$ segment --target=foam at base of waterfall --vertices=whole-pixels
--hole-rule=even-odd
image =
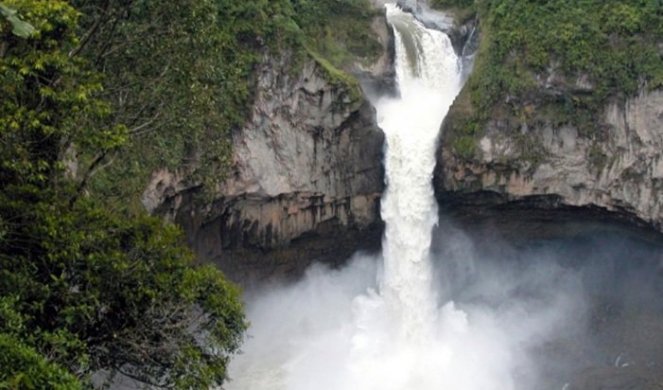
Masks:
[[[510,390],[514,388],[511,372],[513,359],[511,346],[506,343],[508,339],[490,315],[470,322],[467,314],[449,302],[436,311],[436,319],[430,324],[431,334],[419,339],[401,335],[399,310],[394,310],[377,291],[377,285],[371,280],[379,269],[378,260],[359,256],[349,267],[334,273],[320,266],[312,268],[304,279],[295,286],[270,292],[252,303],[248,314],[253,326],[251,332],[255,337],[248,340],[245,346],[245,354],[233,362],[231,368],[231,380],[224,388],[230,390],[460,390]],[[372,286],[367,293],[366,286]]]

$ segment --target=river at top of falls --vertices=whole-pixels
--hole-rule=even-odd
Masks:
[[[432,183],[437,138],[441,124],[462,85],[462,69],[448,36],[440,31],[426,28],[410,14],[389,3],[386,7],[387,18],[394,31],[396,53],[395,64],[400,97],[382,98],[376,104],[378,123],[387,136],[385,161],[387,188],[382,201],[381,213],[386,225],[383,243],[382,264],[373,269],[373,282],[365,280],[366,266],[348,271],[340,276],[311,277],[315,282],[306,282],[292,290],[274,292],[247,310],[252,326],[243,353],[233,360],[230,369],[231,381],[223,386],[229,390],[497,390],[512,388],[508,371],[491,361],[508,361],[508,355],[493,347],[495,340],[490,333],[470,333],[467,316],[451,303],[439,307],[432,283],[432,267],[430,259],[431,236],[438,214]]]

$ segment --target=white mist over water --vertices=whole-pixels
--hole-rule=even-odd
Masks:
[[[386,225],[382,257],[374,260],[360,255],[344,270],[331,272],[320,266],[313,267],[298,285],[274,290],[249,300],[247,313],[252,325],[242,354],[231,362],[229,390],[515,390],[514,376],[517,370],[527,372],[520,377],[528,377],[530,371],[520,353],[534,333],[538,337],[557,323],[555,306],[566,304],[566,299],[553,299],[548,314],[522,320],[513,320],[523,314],[521,306],[511,306],[501,311],[491,311],[478,306],[468,306],[468,311],[458,310],[452,301],[440,306],[436,295],[430,253],[432,231],[437,222],[438,213],[431,180],[434,167],[436,142],[440,126],[461,86],[460,64],[449,39],[444,33],[426,28],[411,16],[392,5],[387,5],[387,16],[394,30],[396,50],[396,66],[400,97],[377,102],[378,121],[387,138],[385,164],[388,181],[381,212]]]

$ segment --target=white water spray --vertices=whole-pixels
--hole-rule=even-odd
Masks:
[[[354,326],[348,363],[349,383],[337,389],[385,390],[480,389],[484,380],[463,376],[471,373],[461,371],[454,346],[468,330],[466,314],[455,309],[452,302],[439,310],[432,282],[432,267],[430,259],[431,235],[438,213],[432,184],[437,136],[442,122],[461,87],[461,68],[449,37],[440,31],[427,29],[411,15],[392,5],[387,5],[387,17],[394,30],[397,79],[401,97],[395,99],[385,99],[377,103],[378,123],[385,133],[387,142],[385,165],[387,177],[387,190],[382,202],[382,218],[387,223],[383,244],[383,271],[379,283],[379,291],[359,296],[353,302]],[[494,381],[489,375],[485,380]]]
[[[387,188],[382,205],[382,216],[387,225],[383,245],[383,268],[378,271],[358,261],[340,274],[330,276],[317,267],[310,271],[307,278],[294,289],[272,292],[249,307],[248,315],[253,325],[249,333],[256,336],[244,346],[245,353],[233,361],[230,372],[233,380],[225,386],[231,390],[512,390],[511,354],[502,344],[505,338],[492,325],[472,329],[466,315],[449,303],[440,308],[434,292],[432,267],[430,259],[431,235],[438,213],[431,180],[435,162],[436,141],[442,121],[461,86],[461,68],[449,38],[442,32],[426,28],[409,14],[392,5],[387,5],[387,16],[395,34],[397,79],[400,91],[400,98],[384,99],[377,103],[378,121],[387,138],[386,158]],[[377,286],[365,278],[378,274]]]

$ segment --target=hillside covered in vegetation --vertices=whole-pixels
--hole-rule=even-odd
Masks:
[[[663,133],[663,2],[656,0],[566,1],[442,0],[438,3],[467,18],[477,17],[481,36],[473,73],[452,107],[443,126],[435,176],[436,190],[440,198],[468,199],[471,195],[493,197],[492,203],[533,202],[553,210],[565,207],[592,209],[622,219],[663,230],[663,200],[660,195],[663,190]]]
[[[481,41],[473,73],[452,112],[449,137],[459,155],[470,157],[474,154],[484,125],[489,119],[504,118],[518,126],[522,123],[550,120],[556,123],[571,123],[588,135],[598,135],[602,129],[601,112],[611,99],[626,99],[643,89],[652,90],[663,87],[663,3],[657,0],[616,0],[604,1],[592,0],[572,1],[558,0],[546,2],[506,0],[434,0],[433,4],[465,18],[478,17],[481,31]]]
[[[212,186],[225,175],[230,156],[229,134],[241,130],[254,90],[252,71],[264,54],[288,50],[303,58],[313,57],[341,82],[355,83],[340,69],[358,58],[370,58],[378,50],[367,26],[374,12],[367,1],[337,0],[266,0],[239,2],[222,0],[72,1],[3,0],[0,4],[0,344],[0,389],[49,388],[72,389],[90,386],[92,373],[102,373],[99,380],[111,380],[117,374],[165,387],[201,388],[224,381],[228,359],[239,348],[246,325],[237,290],[214,267],[196,265],[177,228],[146,214],[137,199],[151,173],[155,168],[193,166],[197,185]]]

